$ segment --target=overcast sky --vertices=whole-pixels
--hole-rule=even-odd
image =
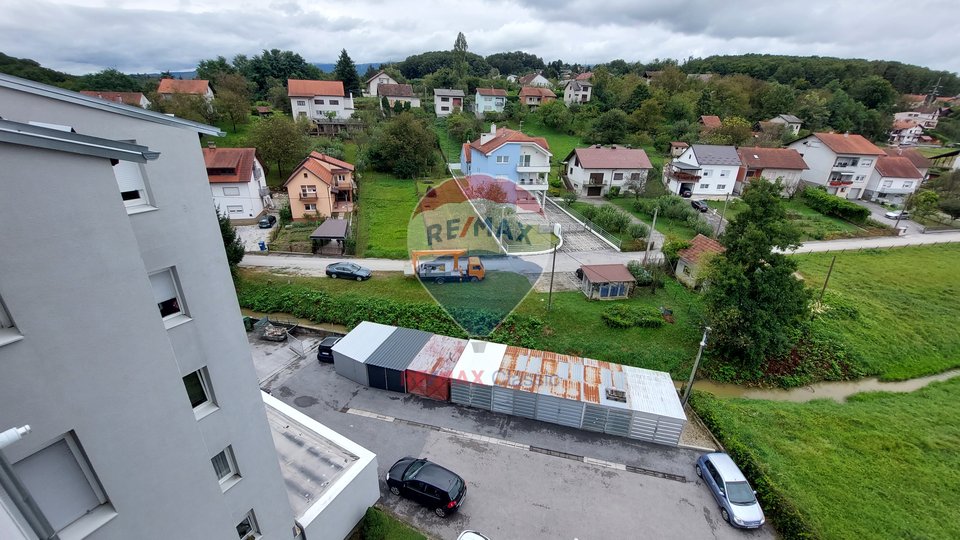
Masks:
[[[428,50],[451,49],[458,31],[465,33],[470,51],[481,55],[521,49],[549,61],[559,58],[572,63],[592,64],[619,58],[634,61],[719,54],[770,53],[888,59],[956,72],[960,70],[956,22],[957,0],[812,0],[787,2],[775,0],[656,0],[490,0],[446,2],[431,0],[113,0],[0,0],[0,53],[33,59],[48,67],[78,75],[111,67],[127,72],[191,71],[200,59],[241,54],[253,55],[266,48],[294,50],[310,62],[333,62],[344,47],[356,63],[394,61]]]

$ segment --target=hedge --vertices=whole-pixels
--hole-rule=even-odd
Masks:
[[[601,318],[607,326],[614,328],[628,328],[632,327],[655,328],[661,327],[664,323],[661,313],[655,308],[648,306],[630,306],[622,304],[617,304],[608,308],[601,314]]]
[[[802,195],[805,203],[813,209],[823,214],[841,218],[855,223],[862,224],[866,223],[871,214],[870,210],[851,201],[834,195],[829,194],[817,187],[808,186],[804,190]]]

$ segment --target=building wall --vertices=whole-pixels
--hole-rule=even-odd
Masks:
[[[209,184],[215,207],[234,220],[249,220],[257,217],[262,213],[264,208],[260,191],[260,182],[265,181],[261,172],[260,180],[252,180],[248,182],[214,183]],[[235,196],[229,193],[236,193]]]
[[[335,197],[330,188],[331,179],[324,179],[301,167],[293,175],[286,185],[293,220],[303,220],[306,214],[317,214],[329,217],[332,213],[333,203]],[[316,186],[317,196],[316,200],[300,200],[302,186]],[[307,210],[306,205],[315,203],[316,211]]]
[[[421,103],[419,97],[388,97],[388,104],[392,107],[397,100],[403,103],[409,102],[411,107],[421,107]]]
[[[585,169],[578,165],[571,163],[568,166],[568,177],[574,185],[575,191],[582,196],[586,196],[590,175],[596,173],[603,174],[603,183],[602,194],[609,192],[610,187],[616,186],[621,187],[621,191],[633,173],[640,173],[642,181],[646,182],[648,169]],[[620,180],[614,180],[615,173],[622,173],[624,177]]]
[[[827,187],[827,191],[832,194],[851,199],[857,199],[861,198],[868,179],[873,174],[878,156],[868,155],[838,155],[813,137],[807,141],[815,141],[817,146],[804,145],[802,140],[792,143],[788,147],[796,150],[801,154],[809,169],[801,173],[801,179],[806,182]],[[833,172],[839,172],[850,173],[854,180],[852,184],[844,186],[829,186],[829,178]],[[860,162],[857,166],[845,167],[834,167],[838,158],[858,158]]]
[[[292,114],[294,119],[301,117],[306,117],[312,119],[322,119],[327,117],[327,113],[334,112],[337,119],[345,119],[350,118],[354,110],[354,106],[352,97],[346,96],[316,96],[312,97],[291,97]],[[337,104],[330,104],[331,100],[337,101]],[[323,101],[319,104],[315,102]]]
[[[920,179],[914,178],[903,178],[883,177],[878,171],[874,170],[864,190],[863,198],[869,200],[873,201],[879,198],[883,198],[888,201],[895,204],[900,204],[904,202],[907,196],[915,191],[919,187]],[[885,186],[885,182],[890,182],[890,187]]]
[[[463,110],[465,98],[461,97],[447,96],[435,96],[434,102],[435,112],[436,116],[447,116],[453,113],[457,109]],[[441,107],[448,107],[448,110],[444,111]],[[455,100],[459,100],[459,104],[455,104]],[[448,101],[442,101],[445,97]]]
[[[482,117],[485,112],[503,112],[506,101],[506,97],[500,96],[482,96],[479,92],[475,94],[475,112],[478,117]],[[497,100],[501,100],[499,104],[497,104]]]
[[[574,91],[572,88],[572,84],[568,84],[565,88],[563,98],[565,103],[569,105],[575,102],[590,102],[592,87],[584,87],[579,91]],[[581,99],[585,96],[585,100]]]
[[[235,525],[253,508],[265,537],[288,538],[293,519],[264,410],[223,248],[196,133],[0,87],[0,117],[70,125],[80,133],[119,140],[132,140],[162,154],[143,168],[154,209],[127,215],[108,162],[36,150],[4,150],[4,195],[0,200],[5,229],[0,266],[0,294],[25,339],[0,347],[0,425],[32,425],[30,438],[4,450],[16,462],[66,431],[74,430],[118,515],[87,538],[94,540],[140,538],[147,531],[166,531],[180,538],[236,539]],[[174,266],[189,319],[167,330],[159,314],[147,273]],[[197,421],[187,397],[181,377],[206,366],[218,409]],[[209,459],[232,444],[243,479],[222,494]],[[44,201],[43,212],[28,201]]]
[[[497,178],[504,178],[516,182],[520,179],[517,169],[521,152],[521,145],[517,144],[505,144],[487,156],[475,149],[471,149],[472,155],[472,161],[469,168],[469,174],[485,174]],[[506,163],[497,163],[497,156],[506,158]]]
[[[386,74],[382,74],[371,80],[367,85],[366,92],[366,96],[377,96],[378,94],[377,89],[380,84],[399,84],[393,78]]]

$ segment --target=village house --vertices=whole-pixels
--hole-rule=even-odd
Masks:
[[[569,106],[575,103],[585,103],[589,102],[592,96],[592,84],[586,80],[573,80],[567,81],[564,87],[563,96],[564,102]]]
[[[396,102],[409,103],[410,107],[421,107],[420,100],[414,93],[412,85],[406,84],[380,84],[377,88],[378,95],[381,99],[381,108],[382,106],[382,99],[386,98],[389,106],[393,107]]]
[[[502,113],[506,103],[507,95],[506,90],[491,88],[477,88],[475,98],[475,113],[477,117],[482,118],[485,113]]]
[[[552,85],[548,79],[544,77],[539,73],[530,73],[532,74],[525,75],[517,79],[517,83],[523,86],[552,87]]]
[[[924,128],[918,121],[911,119],[906,119],[902,120],[895,120],[892,127],[891,131],[889,132],[888,143],[892,145],[898,145],[911,146],[916,145],[923,134]]]
[[[318,133],[336,133],[345,129],[354,111],[353,95],[346,95],[342,81],[297,80],[291,78],[288,82],[288,96],[291,101],[292,114],[294,119],[305,118],[313,122]]]
[[[81,94],[88,96],[142,108],[146,109],[150,107],[151,103],[141,92],[122,92],[94,91],[82,90]]]
[[[538,87],[526,86],[521,89],[519,93],[520,103],[530,108],[530,110],[534,110],[540,105],[554,101],[557,97],[553,91],[548,88],[542,87]]]
[[[887,147],[882,150],[889,156],[896,157],[904,157],[910,160],[913,165],[919,170],[924,180],[928,178],[930,169],[933,165],[931,160],[914,148]]]
[[[345,162],[318,152],[313,152],[296,167],[284,185],[289,197],[291,213],[294,221],[301,221],[321,217],[344,217],[353,211],[354,192],[356,185],[353,178],[354,166]]]
[[[552,156],[547,141],[541,137],[532,137],[517,131],[505,128],[497,129],[493,123],[489,132],[481,134],[480,138],[469,143],[464,143],[461,151],[460,170],[465,176],[484,175],[499,179],[508,180],[528,191],[543,203],[548,187],[547,175],[550,171],[550,160]]]
[[[194,79],[161,79],[156,92],[164,99],[171,99],[174,94],[180,94],[195,95],[203,97],[206,101],[211,102],[215,97],[208,80]]]
[[[674,141],[670,143],[670,148],[669,152],[670,156],[674,158],[678,157],[683,154],[684,151],[689,148],[689,144],[685,142],[679,141]]]
[[[722,127],[722,122],[719,116],[713,115],[701,115],[698,121],[700,128],[700,132],[706,133]]]
[[[367,96],[379,96],[378,89],[379,85],[386,84],[400,84],[383,70],[381,70],[371,77],[365,82],[365,90],[364,94]]]
[[[608,194],[613,187],[622,192],[627,182],[639,182],[640,187],[645,184],[652,165],[644,150],[627,148],[614,145],[607,147],[595,145],[585,148],[574,149],[565,159],[566,177],[574,192],[583,197],[598,197]]]
[[[669,192],[685,197],[710,198],[718,199],[732,194],[741,165],[739,156],[734,146],[726,146],[694,144],[689,147],[677,158],[670,162],[666,168],[665,178]]]
[[[758,178],[764,178],[772,182],[779,179],[783,183],[785,196],[794,193],[799,184],[802,171],[808,168],[801,155],[796,150],[789,148],[742,147],[737,149],[741,163],[733,193],[737,195],[741,194],[747,183]]]
[[[798,135],[802,125],[802,120],[794,115],[786,114],[781,114],[779,115],[766,121],[767,122],[784,126],[784,131],[791,133],[795,136]]]
[[[434,88],[434,102],[435,114],[439,117],[447,116],[456,111],[462,111],[464,106],[464,101],[465,95],[463,91],[458,89],[454,89]]]
[[[208,179],[215,206],[223,214],[227,215],[234,222],[240,224],[253,223],[263,212],[265,207],[271,204],[270,196],[263,167],[256,157],[254,148],[218,148],[212,142],[202,150]]]
[[[810,169],[800,175],[805,183],[824,186],[828,193],[849,199],[860,199],[876,165],[877,158],[885,154],[881,149],[860,135],[845,133],[814,133],[791,143],[789,147],[799,152]]]
[[[699,287],[703,283],[700,275],[703,268],[712,257],[724,252],[723,246],[717,241],[698,233],[690,242],[690,247],[678,251],[678,260],[675,275],[678,280],[691,288]]]
[[[901,157],[881,156],[877,161],[875,168],[866,185],[863,197],[868,200],[898,204],[903,204],[908,196],[916,191],[923,179],[923,174],[917,169],[909,158]]]

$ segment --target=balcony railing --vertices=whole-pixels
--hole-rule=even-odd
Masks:
[[[318,199],[318,192],[301,192],[299,195],[299,200],[303,201],[316,200]]]
[[[702,176],[694,174],[681,171],[671,170],[667,173],[667,177],[674,180],[682,182],[686,182],[699,181]]]

